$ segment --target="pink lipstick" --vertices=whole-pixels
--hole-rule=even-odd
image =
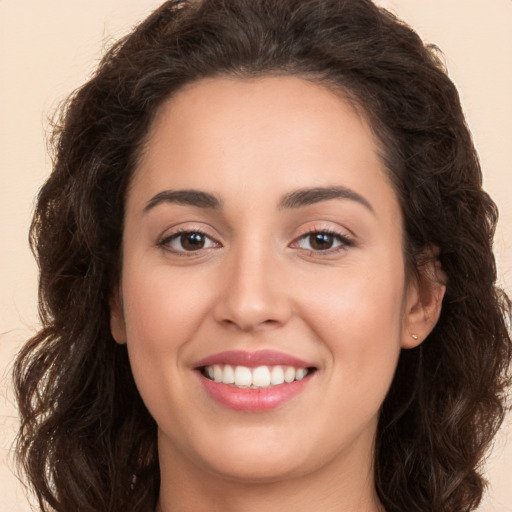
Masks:
[[[194,366],[205,390],[215,401],[234,410],[250,412],[261,412],[270,410],[278,407],[300,393],[309,383],[315,371],[315,367],[309,363],[293,356],[279,352],[266,350],[257,352],[235,351],[228,351],[212,355],[201,360]]]
[[[212,355],[201,360],[194,365],[198,367],[208,366],[216,364],[227,364],[236,366],[241,365],[249,367],[254,367],[264,365],[278,365],[293,366],[297,368],[312,366],[305,361],[290,355],[275,351],[267,350],[255,351],[257,352],[237,351],[226,351]]]

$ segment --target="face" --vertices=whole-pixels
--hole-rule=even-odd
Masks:
[[[405,282],[401,212],[368,123],[346,101],[321,86],[291,77],[269,77],[252,80],[218,78],[200,81],[183,89],[162,107],[150,131],[148,141],[127,197],[123,247],[123,267],[119,293],[112,301],[111,326],[115,341],[127,344],[134,378],[142,397],[158,425],[162,470],[201,468],[216,476],[239,480],[270,481],[332,469],[369,471],[379,410],[391,383],[401,348],[421,341],[423,326],[414,324],[420,307],[418,285]]]

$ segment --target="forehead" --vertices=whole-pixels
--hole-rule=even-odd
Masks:
[[[323,86],[297,77],[280,76],[251,79],[215,78],[200,80],[181,89],[160,108],[151,127],[142,157],[132,184],[132,189],[137,189],[139,195],[150,197],[164,188],[200,188],[221,194],[251,189],[254,194],[282,194],[293,188],[340,185],[361,190],[370,195],[383,195],[395,200],[373,131],[364,116],[347,100]]]

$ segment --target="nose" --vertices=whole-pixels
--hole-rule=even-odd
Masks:
[[[270,251],[256,247],[254,242],[239,250],[234,252],[226,259],[224,279],[214,310],[214,314],[216,321],[226,326],[232,327],[244,332],[273,328],[285,325],[292,315],[292,306],[282,269]]]

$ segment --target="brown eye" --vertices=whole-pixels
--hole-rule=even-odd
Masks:
[[[184,233],[180,235],[180,243],[182,248],[187,251],[191,251],[200,249],[204,248],[205,244],[205,237],[203,234],[194,232],[195,233]]]
[[[327,233],[313,233],[308,236],[309,246],[314,250],[319,251],[326,250],[332,248],[334,244],[335,240],[335,236],[331,234]]]
[[[306,233],[294,242],[294,246],[313,252],[331,252],[348,247],[352,246],[353,244],[350,239],[343,235],[326,231],[313,231],[315,232]]]
[[[204,233],[197,231],[187,231],[174,234],[164,239],[159,245],[173,252],[179,253],[192,252],[219,246],[217,243]]]

